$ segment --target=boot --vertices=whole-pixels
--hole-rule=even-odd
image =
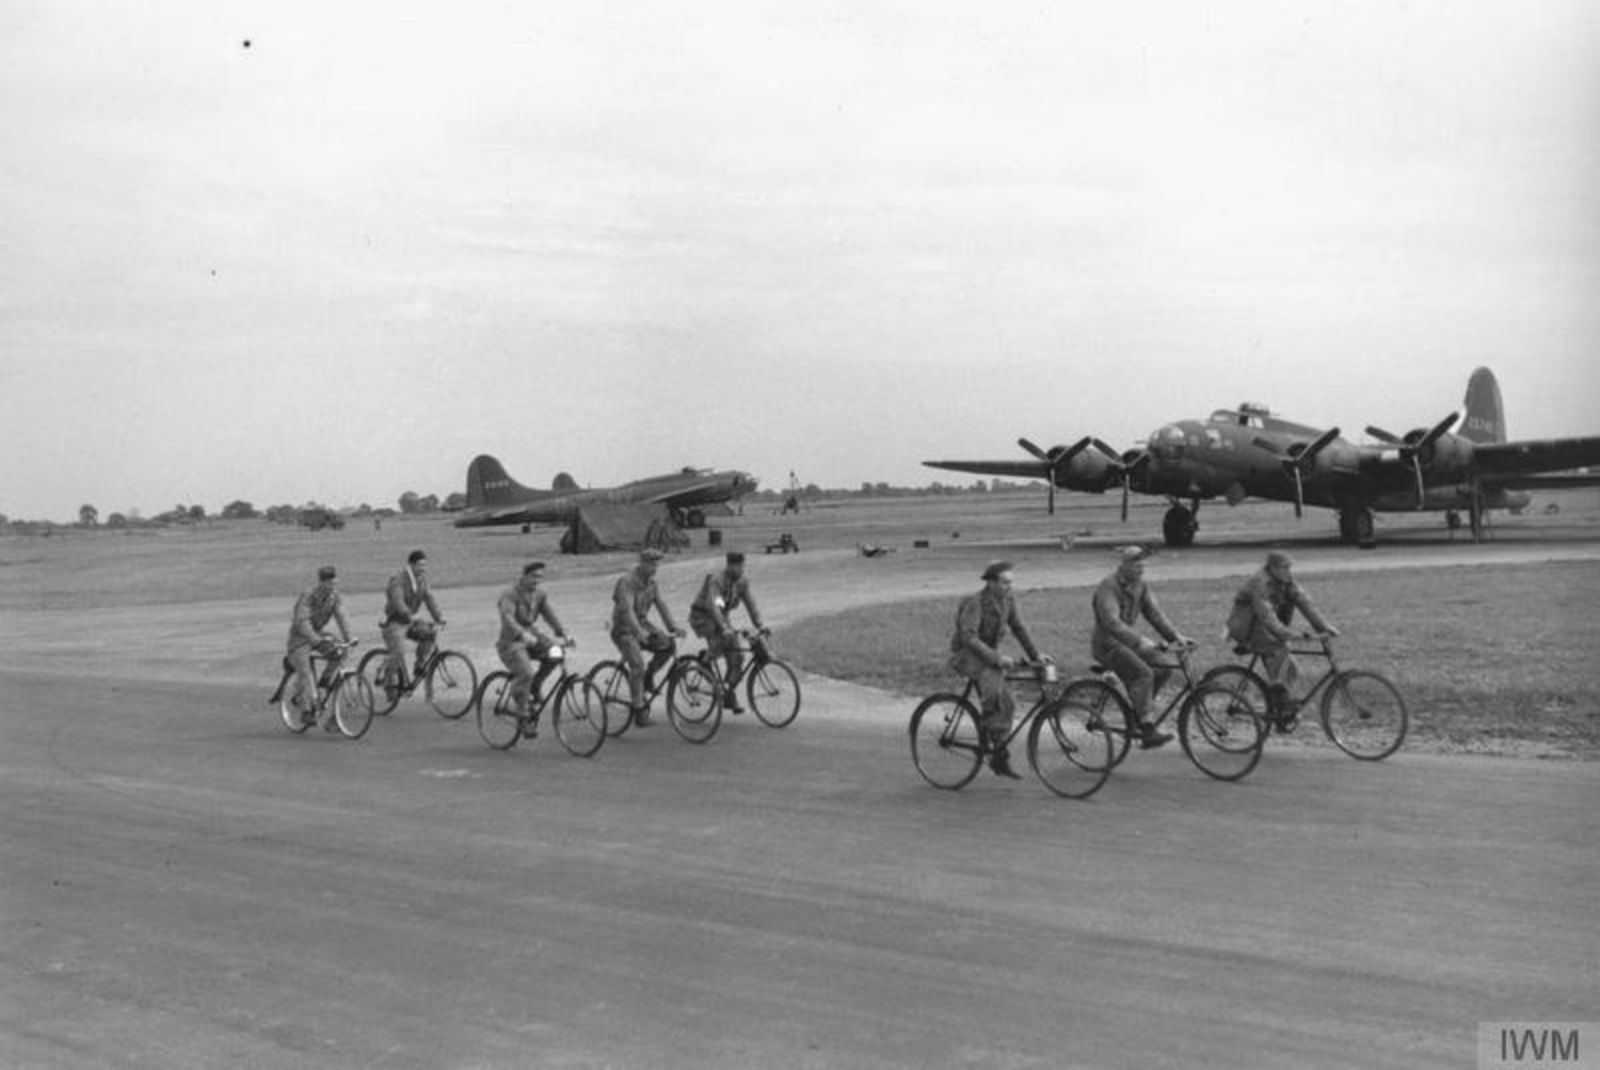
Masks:
[[[648,706],[643,706],[633,709],[633,719],[635,727],[644,728],[652,726],[653,722],[650,715]]]
[[[1008,748],[1003,744],[998,744],[992,751],[990,759],[990,768],[996,775],[1012,779],[1022,779],[1021,775],[1013,769],[1009,762]]]
[[[1154,725],[1147,721],[1141,720],[1138,724],[1138,730],[1140,738],[1140,745],[1142,749],[1154,749],[1172,741],[1174,737],[1169,733],[1158,730]]]

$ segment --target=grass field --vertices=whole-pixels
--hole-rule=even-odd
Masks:
[[[1592,609],[1600,584],[1600,563],[1563,563],[1502,568],[1431,568],[1386,572],[1381,579],[1363,575],[1321,575],[1305,584],[1319,606],[1345,635],[1336,648],[1344,667],[1374,668],[1396,680],[1408,700],[1414,745],[1459,751],[1560,753],[1600,760],[1600,621]],[[811,672],[915,696],[949,688],[958,680],[944,665],[956,607],[951,599],[925,599],[813,618],[784,631],[784,652]],[[1089,590],[1075,588],[1022,591],[1018,602],[1036,642],[1070,670],[1082,670],[1089,661]],[[1197,665],[1205,666],[1231,659],[1221,635],[1233,587],[1209,581],[1156,583],[1161,606],[1180,629],[1202,643]],[[1320,664],[1308,658],[1303,667],[1317,673]]]

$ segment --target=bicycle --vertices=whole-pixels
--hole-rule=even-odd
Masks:
[[[1029,764],[1048,789],[1061,797],[1085,799],[1099,789],[1112,772],[1113,739],[1093,699],[1109,686],[1096,678],[1078,679],[1062,688],[1054,680],[1054,665],[1042,664],[1027,673],[1006,673],[1009,683],[1039,686],[1039,693],[1025,713],[1016,718],[1004,741],[1007,746],[1026,730]],[[980,728],[976,681],[969,678],[962,693],[942,692],[923,698],[910,717],[909,732],[912,759],[920,774],[930,785],[945,790],[959,790],[972,781],[993,750]]]
[[[473,708],[479,682],[475,667],[466,655],[457,651],[442,649],[436,645],[414,679],[408,672],[403,659],[395,668],[400,679],[396,683],[390,679],[387,649],[373,649],[361,659],[358,670],[371,687],[374,700],[374,714],[383,716],[395,709],[400,699],[413,693],[421,685],[426,699],[438,715],[447,720],[457,720]]]
[[[1210,684],[1207,675],[1196,681],[1190,665],[1194,644],[1160,644],[1159,649],[1174,656],[1175,661],[1162,667],[1174,669],[1182,676],[1182,685],[1150,723],[1156,729],[1177,711],[1177,732],[1184,752],[1198,769],[1217,780],[1236,781],[1249,774],[1259,761],[1265,728],[1257,707],[1226,688]],[[1099,709],[1114,740],[1113,767],[1126,759],[1133,737],[1140,734],[1135,730],[1136,716],[1124,681],[1106,665],[1093,664],[1089,672],[1111,689]]]
[[[722,657],[704,649],[693,656],[714,677],[714,686],[709,693],[710,701],[673,702],[673,692],[669,691],[668,716],[675,730],[686,740],[696,743],[706,743],[718,730],[727,701],[743,682],[749,706],[764,724],[773,728],[783,728],[792,723],[799,711],[802,699],[798,676],[789,665],[774,656],[765,635],[740,629],[735,631],[733,640],[746,656],[736,676],[724,679]],[[697,700],[707,693],[702,685],[703,678],[697,675],[681,679],[678,695]]]
[[[498,669],[484,676],[474,701],[478,731],[485,743],[494,749],[507,750],[524,738],[534,738],[542,712],[549,706],[556,737],[573,756],[588,758],[596,753],[606,738],[606,709],[599,691],[585,676],[569,669],[564,650],[573,645],[572,640],[549,646],[545,660],[558,662],[556,669],[547,674],[538,691],[530,694],[528,714],[518,715],[512,695],[513,673]]]
[[[328,640],[313,649],[311,663],[316,683],[316,693],[311,708],[304,707],[302,695],[286,694],[295,670],[287,657],[283,659],[283,676],[267,703],[279,705],[281,719],[290,732],[301,734],[320,720],[329,731],[337,730],[349,739],[360,739],[370,727],[372,719],[372,700],[369,683],[347,664],[347,653],[359,643],[359,638],[344,643]]]
[[[1274,691],[1256,670],[1262,663],[1261,655],[1253,653],[1247,665],[1224,665],[1211,669],[1201,681],[1228,691],[1236,703],[1252,705],[1263,725],[1261,745],[1269,733],[1288,734],[1298,726],[1300,710],[1310,705],[1320,690],[1319,719],[1326,737],[1344,753],[1358,760],[1379,761],[1393,754],[1402,745],[1408,730],[1408,709],[1398,687],[1380,672],[1364,669],[1341,669],[1333,652],[1333,636],[1325,632],[1295,636],[1301,645],[1288,648],[1291,655],[1326,658],[1328,667],[1300,699],[1274,698]],[[1242,657],[1249,649],[1236,646],[1234,652]],[[1317,648],[1303,645],[1312,638],[1318,640]]]
[[[720,703],[717,676],[696,654],[680,654],[668,665],[662,677],[644,688],[644,703],[647,710],[662,693],[666,693],[669,720],[687,741],[701,743],[710,738],[710,733],[701,738],[685,735],[680,725],[704,724],[709,717],[712,704]],[[605,730],[612,736],[622,736],[634,723],[627,667],[618,659],[608,659],[596,663],[588,672],[588,680],[599,689],[606,709]],[[680,709],[676,719],[672,712],[675,705]]]

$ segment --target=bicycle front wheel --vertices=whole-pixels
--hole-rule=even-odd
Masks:
[[[476,695],[478,681],[475,667],[469,658],[459,652],[445,651],[437,657],[424,682],[426,698],[437,714],[447,720],[458,720],[472,708]]]
[[[388,663],[388,654],[386,650],[372,650],[363,656],[358,666],[358,674],[370,684],[373,701],[373,713],[380,716],[389,714],[398,704],[400,692],[397,686],[387,686],[385,671]]]
[[[669,719],[677,733],[688,742],[702,744],[710,740],[716,733],[720,725],[722,712],[721,685],[719,679],[712,670],[695,658],[682,658],[675,664],[669,686],[667,707]]]
[[[605,701],[600,689],[583,676],[570,675],[562,682],[553,702],[553,720],[555,734],[565,748],[574,756],[587,758],[593,755],[605,741],[607,733],[608,715]]]
[[[1116,738],[1105,721],[1104,702],[1086,686],[1074,686],[1035,716],[1027,741],[1027,751],[1030,764],[1045,786],[1057,795],[1069,798],[1087,798],[1102,787],[1115,765]]]
[[[522,723],[516,712],[511,693],[513,678],[509,672],[495,670],[483,679],[476,697],[476,717],[479,734],[486,744],[495,749],[506,750],[516,745],[522,734]]]
[[[371,684],[359,673],[347,672],[340,679],[331,698],[334,719],[341,733],[351,739],[358,739],[366,734],[373,720],[375,701]]]
[[[598,688],[604,705],[604,727],[607,735],[615,737],[624,734],[633,723],[630,691],[626,669],[616,660],[599,661],[589,672],[588,680]]]
[[[1250,701],[1236,689],[1216,684],[1201,683],[1185,700],[1179,715],[1178,732],[1184,752],[1201,771],[1214,778],[1226,781],[1239,780],[1253,770],[1260,758],[1267,735],[1267,725]]]
[[[782,728],[793,722],[798,713],[801,703],[801,689],[797,676],[789,666],[775,658],[753,666],[747,678],[747,694],[751,708],[762,722],[771,728]]]
[[[913,712],[909,724],[911,756],[918,771],[929,784],[944,790],[958,790],[972,781],[979,771],[984,754],[977,710],[966,699],[951,693],[940,693],[924,699]]]
[[[1404,699],[1393,683],[1378,673],[1365,670],[1345,670],[1328,683],[1321,702],[1320,715],[1325,733],[1334,744],[1353,758],[1369,761],[1383,760],[1401,747],[1408,728],[1408,715]]]

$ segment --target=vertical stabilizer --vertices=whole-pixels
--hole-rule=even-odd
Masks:
[[[507,506],[539,497],[542,493],[533,491],[512,479],[498,460],[491,455],[478,455],[469,465],[467,476],[467,509],[480,509]]]
[[[1479,367],[1470,377],[1464,401],[1464,419],[1458,433],[1463,437],[1477,443],[1499,443],[1507,440],[1501,393],[1495,375],[1486,367]]]

